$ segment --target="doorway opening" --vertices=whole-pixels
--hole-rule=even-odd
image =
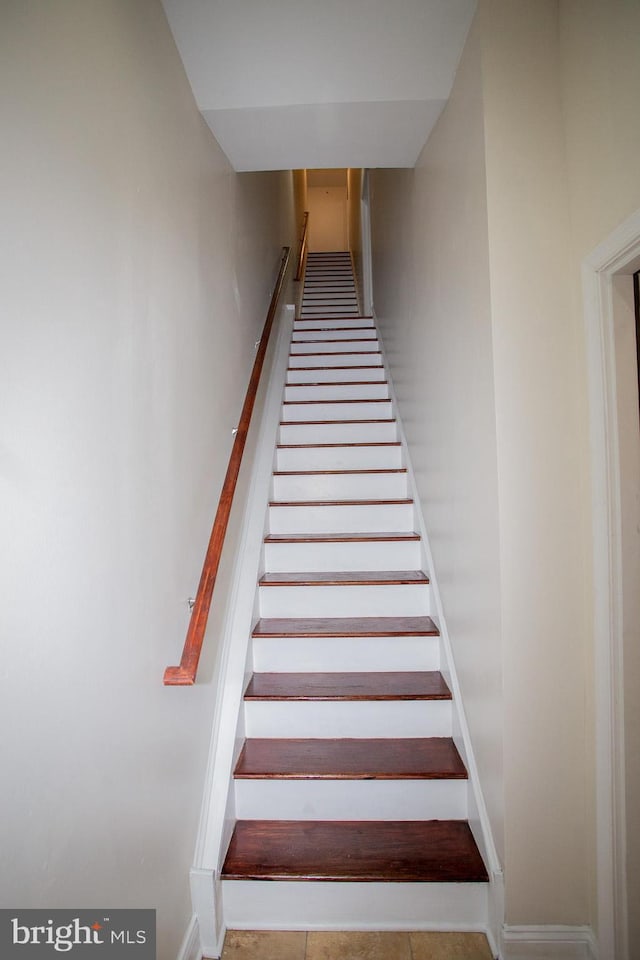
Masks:
[[[640,831],[635,812],[640,804],[640,762],[637,738],[640,725],[640,602],[637,585],[640,575],[640,444],[638,350],[638,273],[640,269],[640,210],[619,227],[583,262],[583,286],[587,337],[591,443],[594,600],[594,634],[598,935],[600,955],[628,959],[630,945],[640,937],[640,917],[633,907],[640,896]]]
[[[309,252],[345,251],[349,249],[347,169],[322,169],[320,170],[307,170],[307,208],[309,212]]]

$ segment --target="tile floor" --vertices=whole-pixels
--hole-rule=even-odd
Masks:
[[[486,937],[480,933],[392,932],[340,932],[240,931],[228,930],[221,960],[493,960]]]

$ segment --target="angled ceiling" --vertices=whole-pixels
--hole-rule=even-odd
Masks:
[[[399,167],[413,166],[449,95],[462,49],[476,6],[476,0],[232,0],[162,0],[199,108],[236,171],[317,167]]]

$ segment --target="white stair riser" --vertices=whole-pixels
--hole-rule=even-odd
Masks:
[[[419,541],[370,541],[366,542],[265,543],[264,561],[267,572],[306,571],[310,572],[319,571],[402,570],[419,569],[421,564],[421,550]]]
[[[355,292],[355,280],[349,263],[344,265],[329,265],[328,267],[322,266],[311,269],[306,278],[304,288],[305,297],[315,289],[319,287],[348,286]]]
[[[311,341],[301,343],[291,342],[291,355],[322,354],[329,353],[342,354],[345,350],[352,351],[357,351],[361,353],[372,352],[376,352],[380,349],[377,339],[353,339],[336,342],[328,341],[317,342]]]
[[[306,279],[304,287],[304,292],[305,296],[317,288],[330,287],[328,288],[346,286],[355,292],[355,282],[349,265],[337,266],[330,265],[329,267],[322,266],[318,268],[312,268],[309,272]]]
[[[315,270],[326,269],[327,265],[330,269],[337,269],[343,265],[351,270],[351,253],[347,250],[310,250],[307,256],[306,267],[307,265],[307,277],[310,270]]]
[[[345,585],[341,584],[325,586],[260,586],[259,591],[260,616],[270,618],[286,618],[325,617],[329,614],[334,617],[379,617],[424,616],[430,614],[430,590],[428,584],[399,584]]]
[[[307,259],[305,266],[305,284],[308,282],[309,278],[318,275],[327,275],[331,278],[345,271],[350,278],[353,279],[353,271],[352,264],[350,259],[311,260]]]
[[[349,366],[342,369],[338,367],[315,368],[311,370],[290,368],[287,373],[287,381],[292,384],[302,384],[325,383],[329,384],[341,381],[360,381],[364,380],[371,381],[375,380],[382,381],[386,379],[386,372],[380,364],[373,366]]]
[[[283,444],[348,443],[375,442],[389,442],[397,440],[397,423],[393,420],[388,422],[375,422],[371,423],[361,422],[281,424],[279,432],[279,442]]]
[[[323,353],[315,355],[303,354],[289,355],[289,368],[307,367],[320,368],[357,366],[355,367],[370,366],[382,366],[381,353],[373,354],[369,351],[363,351],[352,350],[347,353],[339,354],[331,354]]]
[[[341,317],[346,315],[350,315],[354,317],[358,316],[358,306],[354,303],[352,310],[343,305],[332,309],[329,305],[322,306],[317,309],[309,308],[303,308],[301,314],[302,318],[315,317]]]
[[[237,819],[354,820],[384,820],[463,819],[467,817],[467,780],[325,780],[267,779],[259,780],[237,779],[235,783],[236,815]]]
[[[358,308],[357,294],[353,283],[344,277],[338,278],[334,281],[319,276],[305,288],[304,301],[301,308],[301,317],[308,310],[317,306],[334,305],[342,312],[352,305],[355,312],[359,312]]]
[[[370,339],[376,339],[376,330],[372,327],[367,327],[360,329],[353,323],[352,327],[345,329],[338,327],[326,329],[319,329],[308,331],[302,331],[298,329],[294,329],[293,334],[292,343],[303,341],[318,341],[333,340],[337,339],[342,340],[350,340],[356,337]]]
[[[381,400],[372,402],[358,400],[352,402],[284,403],[282,407],[282,420],[288,422],[351,420],[365,420],[388,419],[393,417],[391,400]]]
[[[285,401],[353,400],[360,400],[364,401],[378,399],[389,399],[389,389],[387,384],[383,382],[377,383],[354,383],[320,384],[305,384],[285,387]]]
[[[391,499],[406,498],[408,486],[407,473],[333,473],[299,474],[288,476],[273,476],[273,500],[301,500],[368,499]]]
[[[333,672],[438,670],[440,666],[440,641],[438,636],[423,636],[419,637],[366,637],[293,638],[289,637],[253,638],[253,667],[256,672]]]
[[[348,738],[445,737],[452,736],[452,716],[451,701],[380,701],[278,702],[246,701],[244,707],[246,737],[287,738],[294,734],[300,738]]]
[[[416,930],[424,929],[443,930],[459,929],[481,930],[486,928],[488,885],[481,883],[379,883],[303,881],[225,881],[221,885],[225,922],[229,928],[252,929]]]
[[[305,470],[396,469],[403,466],[402,450],[399,445],[373,446],[332,446],[301,448],[279,448],[276,457],[276,470]]]
[[[381,504],[372,506],[364,504],[351,504],[319,506],[270,506],[269,511],[269,532],[274,533],[394,532],[412,532],[414,528],[414,519],[413,504]]]
[[[309,289],[316,287],[317,285],[346,283],[352,285],[355,289],[355,283],[352,269],[349,263],[342,264],[321,264],[317,266],[313,265],[308,269],[305,279],[304,291],[307,293]]]
[[[294,322],[293,328],[294,332],[301,331],[324,329],[325,327],[335,329],[341,326],[339,319],[330,318],[326,324],[323,324],[321,319],[313,320],[304,320],[299,319]],[[346,318],[343,325],[347,327],[365,327],[375,329],[373,318],[369,317],[359,317],[355,318]]]
[[[304,287],[304,295],[306,299],[316,290],[324,288],[345,287],[355,293],[355,285],[354,278],[349,266],[346,266],[312,269],[307,276]]]
[[[358,307],[356,295],[352,290],[320,290],[314,291],[314,295],[309,298],[309,302],[303,306],[301,316],[304,317],[309,315],[320,316],[331,314],[351,313],[355,316],[358,312]]]

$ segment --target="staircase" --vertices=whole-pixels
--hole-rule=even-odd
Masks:
[[[469,825],[467,770],[453,740],[454,704],[441,670],[441,646],[437,626],[431,618],[431,592],[393,406],[373,319],[359,314],[349,253],[309,254],[301,313],[294,325],[264,545],[264,571],[258,584],[259,616],[252,633],[252,675],[245,692],[240,731],[245,738],[234,771],[235,826],[221,872],[225,922],[228,927],[479,928],[487,921],[487,873]]]
[[[351,259],[349,252],[338,252],[325,254],[308,254],[306,267],[300,318],[305,319],[340,317],[357,318],[359,312],[357,294]]]

